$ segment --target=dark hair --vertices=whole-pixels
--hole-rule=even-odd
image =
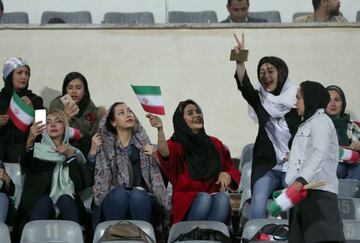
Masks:
[[[241,1],[243,0],[228,0],[227,3],[228,6],[230,6],[232,2],[233,1]],[[246,0],[248,5],[249,7],[249,0]]]
[[[108,116],[107,116],[105,124],[106,129],[110,132],[115,135],[117,134],[117,130],[116,129],[112,124],[113,120],[114,122],[115,114],[115,107],[122,104],[126,104],[123,102],[116,102],[112,104],[109,110]]]
[[[3,12],[4,10],[4,6],[2,2],[2,0],[0,0],[0,12]]]
[[[314,10],[315,12],[320,6],[320,4],[322,0],[312,0],[312,2]]]
[[[338,86],[334,85],[331,85],[325,88],[327,89],[325,90],[330,91],[334,91],[338,93],[341,99],[342,103],[342,107],[340,115],[342,116],[344,114],[346,107],[346,98],[344,93],[342,89]]]
[[[179,106],[179,110],[182,116],[184,113],[184,111],[187,105],[192,104],[196,106],[200,111],[202,114],[202,111],[199,105],[194,101],[190,99],[187,99],[187,100],[180,102]]]
[[[70,73],[66,75],[63,82],[62,91],[62,95],[68,94],[67,93],[66,89],[68,84],[73,80],[78,79],[82,81],[84,88],[84,95],[78,105],[80,110],[78,114],[75,116],[79,117],[81,116],[87,106],[90,101],[90,93],[88,87],[88,83],[86,79],[81,73],[77,72],[70,72]]]
[[[51,24],[67,23],[61,18],[52,18],[46,23]]]

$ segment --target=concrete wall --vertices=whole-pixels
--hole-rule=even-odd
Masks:
[[[200,104],[204,112],[207,133],[218,137],[229,146],[234,156],[239,156],[242,148],[246,144],[254,141],[256,135],[257,127],[248,116],[246,103],[237,89],[233,76],[236,65],[229,61],[230,50],[234,46],[233,33],[245,32],[247,48],[251,51],[246,65],[253,84],[257,85],[256,72],[257,61],[264,55],[276,55],[286,60],[290,70],[290,79],[297,83],[307,79],[321,81],[324,85],[337,84],[343,87],[347,95],[348,107],[354,119],[360,119],[360,112],[358,103],[360,86],[358,71],[359,61],[360,25],[340,28],[329,27],[325,28],[262,28],[220,29],[107,29],[85,28],[81,29],[33,28],[0,28],[0,62],[3,63],[8,56],[20,56],[27,59],[31,67],[30,89],[45,97],[46,105],[54,95],[51,90],[61,91],[63,77],[69,72],[75,70],[83,73],[88,79],[92,97],[95,104],[108,106],[117,101],[126,101],[133,109],[155,142],[155,130],[150,127],[140,106],[131,88],[130,84],[161,85],[167,113],[163,118],[167,137],[172,134],[172,115],[179,101],[190,97]]]
[[[25,11],[29,13],[30,23],[39,23],[42,12],[47,10],[60,11],[66,11],[87,10],[92,13],[93,23],[101,23],[105,12],[112,11],[132,12],[135,11],[150,11],[154,13],[156,23],[166,23],[166,12],[173,10],[195,11],[206,10],[213,10],[217,12],[219,20],[225,19],[227,15],[227,11],[225,7],[227,0],[138,0],[105,0],[101,1],[89,0],[13,0],[3,0],[5,6],[5,10],[9,12],[16,11]],[[283,22],[291,22],[293,13],[305,11],[312,11],[312,7],[311,0],[251,0],[250,3],[251,4],[250,11],[259,11],[276,10],[280,11]],[[360,0],[347,0],[342,2],[341,10],[346,18],[350,21],[355,21],[356,12],[360,10]]]

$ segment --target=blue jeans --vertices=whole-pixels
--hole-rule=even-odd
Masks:
[[[36,220],[40,220],[49,219],[55,218],[55,209],[52,201],[49,196],[41,196],[37,201],[33,209],[30,217],[30,221]],[[75,200],[70,196],[65,194],[60,196],[56,203],[56,205],[60,212],[60,217],[64,220],[68,220],[73,221],[79,223],[79,217]]]
[[[263,176],[256,181],[253,187],[252,193],[251,204],[250,215],[250,219],[265,218],[267,217],[267,209],[266,211],[269,196],[271,195],[273,191],[281,185],[285,188],[286,187],[285,178],[285,172],[281,172],[273,170],[270,170]]]
[[[219,192],[215,194],[211,195],[205,192],[199,192],[193,201],[187,216],[188,221],[204,220],[215,221],[219,221],[227,224],[229,218],[230,212],[230,200],[228,195],[224,192]]]
[[[142,220],[150,222],[151,218],[151,211],[152,203],[150,195],[145,190],[137,189],[127,190],[122,187],[116,187],[111,190],[105,198],[103,204],[103,211],[105,220],[120,220],[125,219],[129,212],[132,220]]]
[[[0,222],[4,222],[6,221],[7,215],[9,204],[9,200],[8,196],[4,193],[0,193]]]
[[[355,179],[360,180],[360,163],[355,164],[339,163],[338,162],[337,173],[337,177],[340,179]]]

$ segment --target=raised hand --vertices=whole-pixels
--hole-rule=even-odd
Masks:
[[[1,127],[7,124],[9,119],[9,116],[7,115],[0,115],[0,127]]]
[[[70,119],[74,116],[78,114],[79,110],[79,107],[74,103],[76,102],[69,102],[64,105],[64,111],[68,117]]]
[[[21,97],[21,99],[29,106],[33,107],[32,101],[26,96]]]
[[[245,40],[244,33],[242,33],[241,37],[241,41],[236,34],[234,34],[234,38],[235,38],[237,45],[232,49],[234,50],[236,54],[241,54],[239,53],[243,50],[245,50]],[[244,61],[237,61],[236,69],[238,78],[240,81],[241,84],[244,78],[246,69],[245,66]]]
[[[241,41],[235,33],[234,36],[234,37],[237,43],[237,45],[233,48],[236,53],[239,54],[240,52],[240,50],[244,50],[245,48],[245,40],[244,33],[242,33],[241,37]]]
[[[95,155],[98,151],[100,147],[102,144],[102,138],[100,133],[95,133],[95,134],[92,138],[91,148],[89,152],[90,155]]]
[[[161,118],[158,116],[157,116],[149,113],[145,116],[149,119],[150,123],[151,126],[157,128],[157,129],[161,129],[163,126]]]
[[[27,141],[27,147],[32,147],[33,144],[37,136],[41,134],[42,132],[46,130],[46,123],[45,125],[42,121],[38,121],[34,123],[33,124],[30,128],[29,135]]]

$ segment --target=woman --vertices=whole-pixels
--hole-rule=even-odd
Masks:
[[[326,88],[329,93],[330,97],[330,101],[326,108],[326,112],[330,117],[334,123],[338,138],[339,144],[340,146],[344,146],[353,151],[360,152],[360,127],[356,123],[351,121],[349,114],[345,113],[346,105],[346,100],[345,95],[342,89],[335,85],[331,85]],[[351,163],[342,162],[338,164],[337,173],[337,177],[340,179],[356,179],[360,180],[360,163],[355,162]]]
[[[18,128],[9,117],[7,113],[13,93],[16,92],[17,94],[26,104],[34,109],[43,109],[43,102],[42,98],[33,93],[28,89],[30,74],[30,68],[28,64],[23,58],[11,57],[5,61],[3,71],[3,77],[5,84],[4,88],[0,91],[0,160],[5,162],[18,163],[19,161],[19,156],[25,145],[28,134],[28,129],[24,131]]]
[[[230,215],[230,203],[228,194],[223,191],[228,189],[237,190],[240,178],[240,173],[234,166],[227,148],[216,138],[207,135],[204,128],[203,114],[199,106],[193,100],[188,100],[180,102],[173,116],[174,133],[170,139],[166,142],[161,119],[157,116],[149,114],[147,116],[152,126],[158,129],[158,153],[161,163],[162,169],[167,178],[171,183],[173,187],[172,204],[172,222],[175,223],[184,220],[208,220],[219,221],[227,223]]]
[[[292,209],[290,213],[290,231],[288,241],[292,243],[303,242],[343,242],[344,238],[342,221],[340,217],[337,194],[338,190],[338,181],[336,177],[336,169],[338,162],[339,155],[338,150],[338,141],[335,128],[330,118],[326,115],[324,110],[329,102],[329,95],[325,88],[319,83],[311,81],[306,81],[301,83],[296,95],[297,101],[296,103],[298,115],[302,117],[302,122],[294,138],[289,159],[289,166],[286,176],[286,183],[299,192],[305,184],[313,182],[325,182],[325,186],[319,188],[308,190],[308,194],[306,198]]]
[[[160,205],[162,209],[169,210],[169,202],[165,187],[157,161],[145,147],[150,144],[149,137],[130,108],[124,102],[116,102],[110,108],[106,117],[102,120],[99,128],[99,132],[101,136],[101,145],[96,155],[95,176],[95,182],[93,188],[95,205],[102,210],[101,214],[105,220],[116,220],[128,218],[139,220],[151,221],[152,210],[155,205]]]
[[[4,166],[3,162],[0,159],[0,222],[6,223],[5,222],[7,218],[9,206],[9,196],[13,196],[15,192],[15,186],[13,182],[7,173]]]
[[[288,80],[288,68],[285,62],[281,58],[271,56],[269,57],[263,57],[258,63],[257,73],[260,86],[258,90],[253,87],[246,72],[245,66],[244,62],[237,62],[237,69],[235,75],[238,88],[250,106],[250,115],[258,124],[258,132],[253,151],[253,156],[251,182],[252,195],[250,217],[251,219],[267,217],[267,200],[273,191],[279,187],[285,187],[285,181],[284,181],[291,139],[296,133],[300,120],[295,108],[297,87]],[[244,40],[241,41],[236,38],[238,45],[233,50],[239,54],[244,50]]]
[[[60,110],[53,110],[48,113],[46,119],[46,124],[39,122],[34,123],[31,128],[21,160],[21,168],[25,175],[22,194],[16,217],[16,234],[19,236],[23,227],[27,221],[58,218],[82,223],[85,216],[85,209],[77,192],[85,188],[82,165],[85,163],[85,159],[80,151],[69,144],[69,130],[67,118],[64,112]],[[35,142],[36,138],[42,133],[41,142]]]
[[[83,153],[83,154],[87,155],[90,149],[92,136],[94,136],[98,128],[100,120],[106,111],[103,107],[96,107],[92,101],[90,97],[90,93],[88,87],[88,83],[85,77],[81,73],[77,72],[71,72],[65,76],[62,87],[62,96],[68,94],[74,102],[70,102],[64,105],[61,101],[61,97],[58,97],[52,101],[50,105],[50,109],[56,108],[64,111],[68,117],[69,121],[69,126],[80,130],[81,136],[80,140],[76,142],[72,140],[72,144],[80,149]]]

